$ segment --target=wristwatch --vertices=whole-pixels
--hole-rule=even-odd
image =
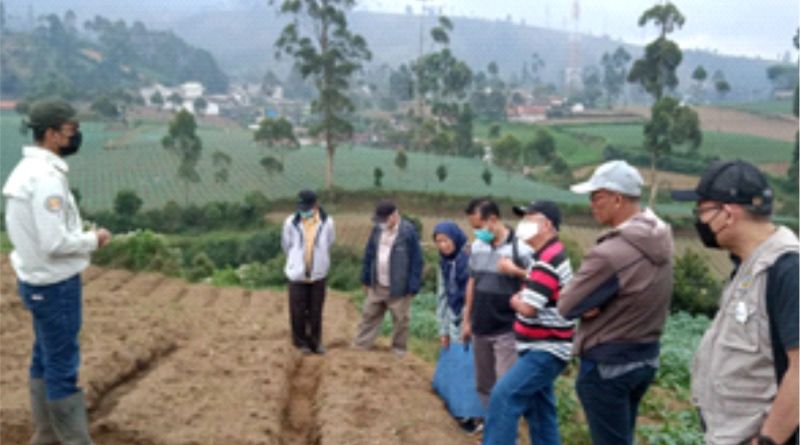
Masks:
[[[759,434],[756,439],[758,445],[779,445],[779,444],[769,437],[761,434]]]

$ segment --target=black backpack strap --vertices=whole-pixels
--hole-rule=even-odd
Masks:
[[[512,260],[516,266],[525,269],[524,263],[522,261],[519,255],[519,250],[516,236],[512,234],[511,244],[512,242]]]
[[[780,382],[782,377],[788,368],[788,358],[782,344],[778,330],[778,322],[780,315],[778,296],[778,287],[780,284],[778,273],[781,270],[776,266],[783,261],[787,260],[792,256],[797,256],[799,252],[789,252],[780,256],[768,270],[766,290],[766,304],[770,330],[770,335],[773,352],[773,359],[775,370],[776,382]]]

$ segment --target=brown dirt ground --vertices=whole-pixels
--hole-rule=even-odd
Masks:
[[[694,108],[699,114],[702,130],[757,136],[784,141],[793,142],[798,126],[798,122],[796,118],[777,116],[764,116],[737,110],[703,106]],[[627,112],[634,113],[649,119],[649,108],[641,107],[631,107],[624,110]]]
[[[348,348],[360,315],[346,297],[331,291],[324,310],[324,341],[329,353],[323,356],[303,356],[290,346],[286,297],[285,293],[194,285],[153,273],[140,274],[90,267],[84,274],[84,325],[81,333],[82,351],[81,385],[86,393],[93,437],[97,445],[282,444],[463,444],[476,442],[461,432],[430,388],[431,366],[411,355],[397,359],[384,344],[371,353]],[[16,294],[14,276],[5,257],[0,258],[0,442],[4,444],[27,444],[31,431],[27,385],[27,373],[32,337],[29,315]]]

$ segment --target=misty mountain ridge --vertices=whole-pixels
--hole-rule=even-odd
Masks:
[[[262,5],[247,10],[232,9],[211,13],[205,12],[165,24],[190,43],[209,50],[231,77],[258,82],[268,68],[285,77],[289,61],[274,61],[275,48],[274,43],[288,19],[278,16],[274,9]],[[492,60],[499,66],[501,76],[507,80],[514,74],[519,76],[525,62],[530,63],[535,52],[546,62],[540,74],[543,81],[561,85],[570,50],[570,34],[563,31],[523,25],[503,20],[492,20],[457,17],[450,17],[454,25],[450,45],[452,52],[476,71],[484,70]],[[435,24],[436,16],[426,16],[356,11],[349,14],[349,21],[353,30],[366,38],[373,56],[372,65],[386,64],[393,67],[408,63],[419,56],[420,20],[423,22],[425,51],[432,50],[432,41],[427,31]],[[728,56],[707,51],[683,50],[683,60],[678,71],[682,90],[692,85],[691,74],[697,65],[703,65],[710,74],[720,69],[733,87],[727,98],[737,100],[753,100],[768,96],[772,87],[766,75],[766,68],[777,62],[743,57]],[[643,53],[643,47],[629,44],[609,38],[581,34],[578,41],[579,63],[583,66],[599,66],[602,54],[622,46],[636,59]]]
[[[208,50],[213,55],[221,69],[235,81],[259,82],[267,70],[272,70],[284,79],[292,62],[285,58],[276,61],[274,43],[287,20],[265,1],[245,0],[207,0],[198,2],[198,6],[191,15],[179,14],[176,8],[166,8],[163,14],[154,14],[153,0],[144,0],[136,4],[110,5],[106,1],[92,0],[50,2],[46,0],[36,5],[39,14],[51,2],[57,12],[73,5],[78,15],[106,10],[104,15],[111,18],[119,17],[130,23],[143,18],[148,28],[171,30],[191,45]],[[490,62],[496,62],[504,79],[519,77],[525,63],[530,63],[535,52],[546,64],[540,72],[541,80],[560,86],[570,53],[570,34],[564,31],[524,25],[506,20],[492,20],[451,16],[455,28],[451,34],[451,49],[456,56],[462,59],[476,71],[485,69]],[[355,11],[348,15],[352,29],[366,38],[373,55],[370,65],[378,66],[384,64],[394,67],[409,63],[419,55],[420,21],[423,25],[426,52],[433,47],[428,31],[435,24],[436,16]],[[692,85],[691,74],[697,65],[703,65],[709,74],[717,70],[722,70],[732,87],[728,100],[754,100],[768,97],[772,87],[766,75],[766,68],[778,61],[729,56],[701,50],[683,50],[683,60],[678,71],[680,82],[679,89],[687,89]],[[599,66],[601,55],[622,45],[635,59],[642,54],[644,48],[604,36],[579,34],[577,46],[580,66]]]

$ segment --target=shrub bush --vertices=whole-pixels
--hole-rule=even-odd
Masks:
[[[216,286],[240,286],[241,282],[238,274],[236,269],[229,267],[222,269],[216,269],[213,273],[211,279],[211,283]]]
[[[712,318],[716,312],[722,284],[714,277],[707,264],[704,257],[690,249],[683,255],[676,258],[674,269],[674,285],[671,308],[673,312],[684,311],[694,314],[702,314]]]
[[[240,251],[242,247],[242,242],[237,237],[227,237],[225,238],[220,238],[204,240],[196,249],[206,254],[216,267],[221,268],[239,265]]]
[[[149,231],[138,231],[128,234],[116,236],[105,248],[97,250],[91,258],[95,264],[115,267],[119,267],[137,271],[147,270],[158,271],[175,276],[180,271],[182,262],[179,250],[171,248],[164,237]]]
[[[362,264],[361,257],[355,251],[344,246],[334,245],[331,251],[331,267],[327,279],[327,285],[334,289],[342,291],[351,291],[356,290],[362,285],[360,280]]]
[[[186,272],[186,276],[189,281],[196,282],[211,276],[214,272],[214,264],[207,254],[201,252],[192,259],[191,265]]]
[[[237,263],[266,262],[273,259],[282,252],[281,243],[281,229],[276,227],[269,227],[264,229],[244,240],[241,246]]]
[[[679,153],[674,153],[658,158],[656,165],[658,169],[681,173],[692,174],[702,174],[707,168],[710,163],[718,159],[716,156],[702,156]],[[651,162],[649,153],[616,147],[612,145],[607,145],[603,151],[603,160],[610,160],[621,159],[627,161],[633,165],[642,166],[649,166]]]
[[[237,272],[240,281],[243,286],[250,288],[257,288],[275,286],[282,286],[286,284],[286,279],[283,270],[285,262],[285,256],[282,254],[265,263],[255,262],[240,266]]]

